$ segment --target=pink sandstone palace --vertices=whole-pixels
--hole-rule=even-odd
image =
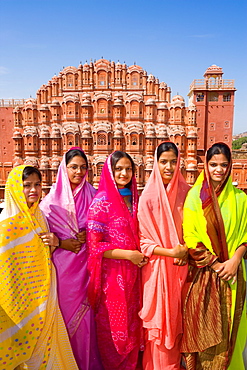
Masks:
[[[184,97],[177,95],[171,97],[171,89],[166,84],[136,65],[129,66],[101,59],[100,60],[75,67],[66,67],[38,90],[36,99],[0,101],[0,121],[1,127],[0,150],[0,198],[2,198],[5,181],[12,167],[23,163],[38,166],[43,176],[43,189],[46,194],[51,185],[55,181],[57,170],[63,154],[72,146],[81,146],[88,156],[89,164],[89,180],[97,189],[103,164],[110,153],[115,150],[122,150],[128,152],[134,160],[137,170],[136,174],[139,190],[142,190],[152,170],[155,147],[164,140],[171,140],[180,148],[182,160],[182,171],[188,183],[192,185],[195,181],[199,171],[202,167],[206,149],[215,142],[222,141],[231,146],[232,138],[235,87],[233,80],[224,80],[222,68],[213,65],[206,70],[203,79],[193,81],[190,87],[188,108],[185,104]],[[233,171],[233,180],[237,182],[240,188],[247,189],[247,163],[241,164],[235,163]]]

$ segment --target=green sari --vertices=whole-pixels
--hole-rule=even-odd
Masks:
[[[245,346],[247,335],[246,302],[245,292],[246,288],[246,274],[244,260],[239,265],[236,284],[220,279],[218,275],[211,267],[216,260],[223,262],[231,258],[239,246],[247,244],[247,195],[232,185],[229,168],[224,181],[214,190],[210,184],[207,169],[200,174],[195,184],[189,192],[184,205],[184,239],[189,249],[189,273],[184,292],[184,307],[183,311],[184,321],[184,333],[182,345],[182,352],[184,352],[188,370],[200,369],[217,370],[224,369],[245,370],[242,354]]]

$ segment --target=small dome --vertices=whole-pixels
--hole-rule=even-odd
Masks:
[[[184,102],[184,98],[180,95],[175,95],[172,99],[172,101],[176,102],[174,101],[180,101]]]
[[[189,163],[187,166],[187,170],[193,170],[193,171],[197,170],[197,165],[194,163]]]
[[[146,169],[148,170],[152,170],[154,162],[153,158],[149,157],[148,159],[147,157],[146,164]]]
[[[42,126],[40,132],[40,138],[45,138],[50,136],[49,128],[46,126]]]
[[[168,109],[167,106],[167,104],[165,103],[160,103],[157,108],[158,109],[162,109],[160,110],[164,109]]]
[[[197,136],[197,135],[196,131],[192,130],[189,130],[187,137],[188,138],[196,138]]]
[[[13,137],[11,138],[22,138],[22,137],[21,133],[17,130],[13,133]]]
[[[51,161],[51,165],[52,169],[58,169],[60,162],[59,158],[57,157],[53,157]]]
[[[40,161],[40,168],[43,169],[49,168],[49,161],[47,157],[42,157]]]
[[[145,103],[146,107],[148,105],[155,105],[155,100],[151,98],[149,98]]]
[[[38,109],[41,111],[44,111],[49,110],[49,107],[45,104],[41,105],[42,106]]]
[[[60,105],[59,101],[55,99],[54,101],[53,99],[51,106],[60,106]]]
[[[151,74],[150,73],[147,80],[148,82],[155,81],[155,77]]]

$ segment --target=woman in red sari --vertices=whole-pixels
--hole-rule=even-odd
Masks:
[[[138,198],[136,182],[134,174],[135,170],[133,161],[127,153],[116,150],[107,160],[103,168],[98,192],[89,210],[87,236],[89,254],[88,267],[90,272],[89,299],[95,311],[98,343],[103,365],[106,370],[132,370],[136,369],[142,336],[141,321],[138,315],[141,306],[140,283],[140,268],[147,262],[144,256],[139,250],[139,242],[137,216],[137,204]]]

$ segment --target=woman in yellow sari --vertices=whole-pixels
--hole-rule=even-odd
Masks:
[[[39,370],[43,369],[62,370],[74,370],[78,369],[71,350],[67,333],[58,306],[56,288],[56,281],[54,268],[51,262],[49,245],[55,240],[52,234],[48,232],[46,221],[39,208],[38,204],[41,193],[41,173],[35,168],[23,165],[15,168],[10,172],[6,185],[5,194],[5,208],[1,215],[0,222],[0,370],[26,369]]]
[[[185,354],[187,370],[197,369],[218,370],[228,369],[237,370],[244,370],[243,353],[247,336],[246,302],[245,298],[246,278],[245,266],[243,258],[246,254],[247,238],[247,196],[240,190],[234,187],[230,176],[231,168],[231,153],[229,147],[222,143],[216,143],[207,151],[205,168],[188,194],[184,207],[184,239],[189,249],[189,272],[184,293],[184,332],[182,344],[182,350]]]

